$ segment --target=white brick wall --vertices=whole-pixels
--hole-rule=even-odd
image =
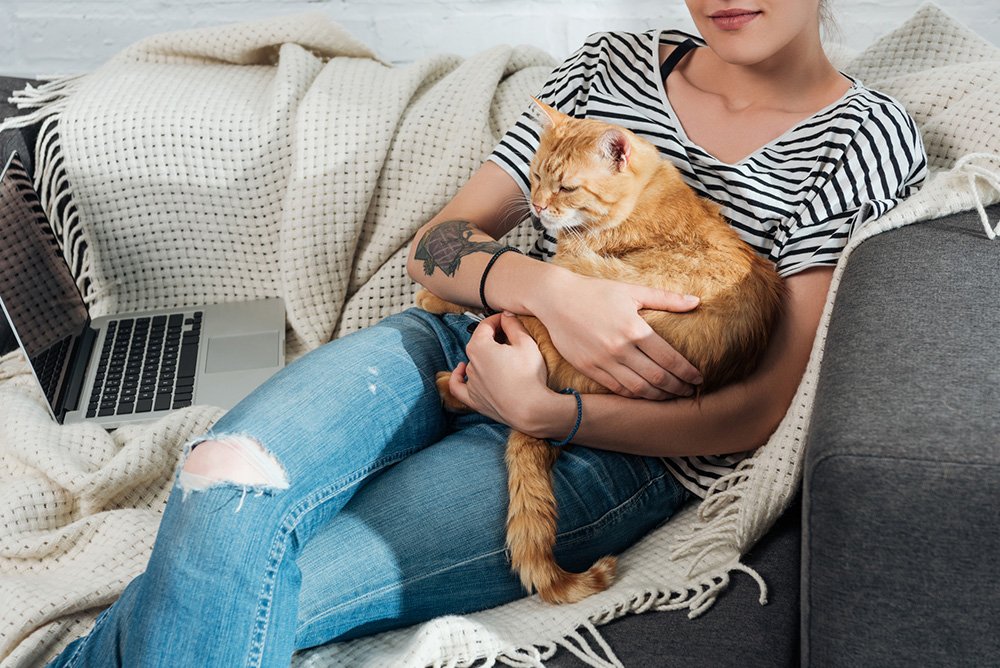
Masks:
[[[90,70],[131,42],[153,33],[309,10],[323,10],[389,61],[410,61],[431,53],[448,52],[466,55],[496,43],[530,43],[560,58],[572,51],[589,32],[617,29],[639,30],[655,27],[693,28],[682,0],[659,0],[0,0],[0,74],[25,75],[73,73]],[[845,44],[856,50],[904,21],[923,0],[832,0]],[[937,0],[941,7],[994,43],[1000,45],[1000,2],[996,0]]]

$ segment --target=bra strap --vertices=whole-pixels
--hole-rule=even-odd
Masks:
[[[660,66],[661,80],[665,80],[672,71],[678,62],[690,51],[699,45],[689,38],[673,49],[673,50]]]

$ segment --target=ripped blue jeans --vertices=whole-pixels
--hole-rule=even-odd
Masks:
[[[461,614],[500,605],[525,595],[505,556],[506,470],[503,457],[508,428],[480,415],[443,412],[434,382],[435,371],[454,368],[465,356],[470,319],[460,315],[435,316],[414,308],[316,349],[283,369],[219,420],[206,438],[244,438],[243,444],[257,445],[254,462],[269,483],[250,486],[186,476],[174,484],[146,570],[129,584],[117,602],[101,614],[89,634],[70,643],[51,666],[287,666],[294,651],[402,627],[445,614]],[[552,475],[559,509],[557,559],[565,568],[581,571],[602,555],[619,553],[672,515],[690,496],[658,459],[574,446],[560,454]]]

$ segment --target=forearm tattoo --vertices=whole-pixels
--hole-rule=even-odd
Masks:
[[[492,253],[504,246],[495,240],[485,241],[474,241],[470,239],[476,232],[483,233],[467,221],[455,220],[441,223],[429,230],[420,240],[415,251],[414,258],[423,261],[425,275],[431,276],[436,268],[440,268],[449,277],[454,276],[457,271],[464,256],[477,252]]]

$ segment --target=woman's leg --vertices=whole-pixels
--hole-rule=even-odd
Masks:
[[[54,665],[125,666],[287,666],[294,647],[300,576],[295,559],[312,534],[327,523],[369,477],[442,437],[448,425],[434,382],[434,371],[453,367],[464,358],[464,342],[455,323],[414,309],[313,351],[276,375],[213,425],[213,443],[203,443],[218,453],[223,442],[237,464],[233,477],[211,466],[181,471],[166,507],[147,570],[127,587],[120,600],[101,616],[90,634],[67,648]],[[260,474],[259,484],[245,485],[245,462],[252,462]]]
[[[346,640],[420,622],[439,615],[464,613],[496,606],[526,596],[505,555],[505,526],[508,494],[506,468],[503,458],[508,429],[479,416],[461,417],[464,427],[373,477],[324,528],[319,531],[298,558],[302,577],[296,645],[299,650],[335,640]],[[691,496],[670,474],[660,460],[575,446],[561,453],[554,467],[553,479],[559,514],[556,556],[561,566],[581,572],[600,556],[619,553],[671,516]]]

